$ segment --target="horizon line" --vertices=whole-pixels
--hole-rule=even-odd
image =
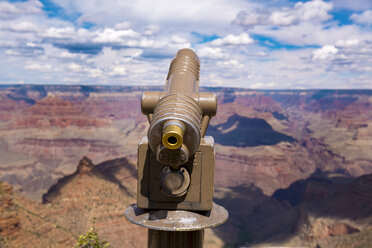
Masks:
[[[341,91],[349,91],[347,90],[357,91],[364,90],[368,91],[372,91],[372,88],[275,88],[271,89],[263,88],[251,88],[239,87],[217,86],[199,86],[200,88],[204,88],[227,89],[243,89],[249,91],[322,91],[320,90],[328,91],[332,91],[336,90]],[[97,84],[21,84],[17,83],[13,84],[4,84],[0,83],[0,88],[4,87],[15,86],[19,87],[24,86],[46,86],[69,87],[128,87],[126,88],[133,87],[141,88],[156,87],[164,87],[164,85],[111,85],[105,84],[107,85]]]

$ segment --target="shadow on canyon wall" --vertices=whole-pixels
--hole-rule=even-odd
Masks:
[[[271,242],[284,242],[298,235],[307,216],[330,218],[335,220],[346,219],[353,221],[361,221],[364,219],[372,217],[372,174],[359,177],[355,179],[344,175],[333,175],[322,173],[318,171],[306,179],[297,181],[293,183],[286,189],[279,189],[271,196],[265,195],[262,190],[254,185],[243,185],[226,189],[216,189],[215,197],[215,201],[226,208],[229,212],[229,218],[226,223],[218,227],[214,228],[214,232],[225,242],[226,247],[239,247],[243,245],[256,245]],[[359,232],[359,229],[350,229],[350,233]]]
[[[276,131],[272,128],[270,124],[265,121],[267,120],[256,118],[251,118],[243,117],[236,114],[230,116],[225,123],[214,126],[210,125],[207,131],[207,135],[210,135],[214,137],[216,143],[228,146],[245,147],[250,147],[262,145],[274,145],[283,141],[292,142],[296,140],[291,137]]]

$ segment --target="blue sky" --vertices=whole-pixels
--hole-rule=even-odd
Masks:
[[[160,85],[164,83],[170,61],[178,50],[185,47],[193,49],[199,56],[202,63],[200,85],[205,86],[214,86],[274,89],[353,88],[372,88],[372,0],[318,0],[304,1],[282,0],[261,1],[233,0],[192,0],[184,1],[158,0],[117,1],[107,0],[61,0],[57,1],[47,0],[0,0],[0,84],[61,84],[110,85]]]

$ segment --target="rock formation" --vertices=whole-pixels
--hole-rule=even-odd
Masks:
[[[314,173],[336,174],[343,178],[355,178],[372,173],[372,159],[371,155],[372,133],[371,90],[314,90],[258,91],[239,89],[207,89],[218,93],[219,105],[217,116],[212,119],[209,132],[216,138],[216,159],[215,182],[217,199],[230,206],[233,212],[231,218],[235,223],[225,225],[232,228],[209,231],[209,240],[220,240],[214,244],[222,245],[221,237],[228,244],[277,241],[286,238],[295,244],[331,247],[338,244],[335,240],[349,244],[365,239],[370,224],[353,220],[366,218],[369,210],[354,199],[363,199],[364,204],[370,204],[366,199],[371,196],[360,185],[369,184],[362,181],[335,184],[330,178],[314,179]],[[117,158],[124,156],[135,164],[137,143],[146,133],[148,125],[146,119],[140,112],[140,98],[142,91],[151,89],[145,87],[61,86],[27,86],[5,86],[0,89],[0,127],[0,161],[1,179],[14,186],[14,202],[35,214],[31,216],[26,210],[18,211],[21,227],[28,231],[40,227],[37,231],[42,237],[50,237],[58,232],[56,246],[70,244],[77,233],[65,230],[78,230],[83,234],[92,214],[100,216],[92,206],[98,202],[102,213],[114,209],[113,205],[120,205],[116,199],[110,204],[106,198],[116,197],[124,202],[134,198],[136,186],[136,167],[120,166],[129,161]],[[103,215],[96,224],[108,227],[118,219],[119,210],[113,214]],[[44,206],[19,197],[18,193],[36,200],[44,196]],[[310,208],[329,213],[334,212],[331,216],[314,216]],[[87,220],[81,225],[63,216],[68,215]],[[279,197],[279,188],[291,195]],[[333,206],[325,203],[331,199],[339,204]],[[235,209],[242,202],[248,206],[243,209]],[[67,224],[65,229],[52,227],[56,225],[63,227],[64,219]],[[85,199],[86,204],[77,204],[78,199]],[[117,234],[125,227],[119,223]],[[84,159],[78,167],[79,160],[84,156],[92,160]],[[45,238],[41,246],[49,246]],[[95,201],[90,203],[86,196],[90,196]],[[317,205],[317,201],[322,202],[323,209]],[[36,236],[22,233],[26,237]],[[248,226],[245,220],[252,220]],[[99,189],[104,185],[108,190]],[[55,219],[56,214],[62,218]],[[262,231],[256,232],[253,227]]]
[[[11,236],[15,234],[19,231],[20,227],[20,221],[15,207],[13,201],[13,191],[12,187],[8,184],[4,182],[0,182],[0,237],[7,237]]]

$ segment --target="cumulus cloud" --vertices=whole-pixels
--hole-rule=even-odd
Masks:
[[[325,25],[318,23],[306,23],[306,22],[298,25],[290,26],[284,28],[274,29],[274,30],[268,27],[264,27],[259,29],[256,29],[256,33],[266,37],[270,37],[274,40],[284,44],[299,46],[324,46],[329,44],[333,44],[339,40],[343,40],[352,38],[356,38],[362,40],[368,40],[372,39],[372,33],[367,31],[356,25],[346,25],[342,26],[336,25]]]
[[[39,1],[35,0],[30,0],[32,1],[21,2],[17,2],[13,3],[5,2],[4,1],[0,2],[0,19],[6,20],[11,19],[15,19],[19,17],[21,15],[30,15],[43,13],[41,9],[42,5]]]
[[[279,10],[259,10],[261,9],[244,11],[239,12],[235,19],[234,18],[233,23],[247,27],[252,27],[256,25],[290,26],[298,24],[303,22],[312,21],[319,22],[327,20],[332,17],[327,13],[332,9],[332,4],[321,0],[313,0],[305,3],[301,2],[296,3],[293,8],[283,8]]]
[[[70,64],[66,67],[69,69],[73,71],[82,71],[82,66],[78,64],[74,63]]]
[[[39,26],[34,23],[27,21],[13,21],[9,22],[0,22],[0,30],[2,30],[14,32],[39,32],[40,30]]]
[[[212,41],[211,44],[212,45],[218,46],[231,45],[246,45],[253,44],[254,42],[254,41],[247,33],[243,33],[237,36],[230,34],[223,38],[220,38]]]
[[[161,27],[157,25],[151,24],[149,25],[147,25],[143,31],[142,33],[145,35],[154,35],[158,33],[159,33],[159,32],[161,29]]]
[[[269,20],[272,24],[280,26],[286,26],[296,24],[300,22],[303,22],[311,20],[320,21],[324,21],[329,19],[332,17],[328,13],[332,8],[332,4],[321,0],[315,0],[304,3],[300,2],[296,3],[293,9],[284,10],[280,11],[273,11],[271,15]]]
[[[226,60],[217,62],[220,66],[224,67],[228,67],[236,69],[240,69],[244,68],[244,65],[238,61],[234,59],[230,60]]]
[[[336,47],[342,47],[342,48],[358,46],[360,44],[360,40],[359,40],[355,38],[353,39],[339,40],[335,43]]]
[[[48,64],[41,65],[37,63],[32,63],[34,64],[29,64],[25,66],[25,69],[31,70],[44,71],[50,71],[52,69],[52,65]]]
[[[224,57],[224,54],[222,49],[218,47],[211,47],[205,46],[199,49],[198,49],[197,53],[199,57],[204,58],[216,59],[220,59]]]
[[[319,68],[323,68],[324,72],[331,73],[346,73],[349,75],[354,75],[359,78],[363,78],[363,81],[360,82],[360,85],[368,86],[368,80],[366,80],[368,77],[363,76],[363,74],[372,72],[372,67],[370,66],[372,63],[372,41],[362,41],[355,39],[349,39],[347,40],[340,40],[335,43],[335,45],[331,45],[325,46],[320,49],[313,51],[312,56],[311,62]],[[356,85],[354,78],[344,78],[343,85],[348,81],[354,85]]]
[[[368,25],[372,25],[372,10],[367,10],[360,14],[352,14],[350,18],[352,20],[357,23],[362,24]]]
[[[109,75],[112,76],[123,76],[127,75],[127,72],[125,68],[124,67],[116,66],[112,68],[111,72],[109,72]]]
[[[9,48],[5,50],[5,54],[19,57],[32,57],[39,56],[44,54],[44,50],[43,48],[39,46],[35,46],[31,47],[32,46],[27,46],[21,45],[21,46]]]
[[[39,1],[0,1],[0,53],[2,57],[0,61],[0,82],[24,81],[28,83],[133,84],[137,85],[160,84],[164,83],[170,61],[178,49],[189,47],[196,51],[201,61],[201,85],[213,86],[218,85],[236,87],[281,88],[319,88],[345,87],[350,86],[363,88],[369,85],[372,61],[372,34],[370,30],[368,9],[354,14],[350,20],[360,25],[346,25],[330,19],[332,6],[340,6],[340,0],[327,1],[315,0],[294,3],[290,1],[275,1],[268,7],[267,2],[238,0],[185,1],[176,5],[170,0],[165,0],[160,3],[147,0],[131,1],[83,0],[79,1],[67,0],[58,1],[62,12],[79,13],[80,17],[76,20],[58,16],[50,18]],[[347,78],[340,76],[345,74],[358,76]],[[86,26],[84,22],[93,22]]]
[[[79,22],[92,22],[101,25],[106,25],[113,26],[117,23],[125,21],[140,23],[143,25],[155,25],[163,27],[167,29],[192,28],[196,31],[216,31],[222,26],[228,27],[231,21],[241,8],[247,8],[253,4],[243,0],[217,0],[201,1],[197,0],[181,1],[175,2],[171,0],[156,1],[142,0],[132,1],[128,0],[118,1],[96,0],[97,1],[83,0],[76,1],[74,0],[62,0],[58,2],[62,7],[71,9],[82,14],[79,18]]]
[[[264,10],[258,9],[253,10],[241,11],[240,11],[233,21],[233,23],[247,27],[252,27],[256,25],[266,24],[268,23],[268,19],[270,16],[270,12]]]
[[[122,22],[115,24],[113,28],[116,30],[128,29],[131,28],[132,24],[131,22]]]
[[[191,45],[186,38],[178,35],[174,35],[170,37],[158,36],[151,37],[133,29],[124,29],[121,25],[119,30],[112,28],[101,28],[89,30],[84,28],[66,27],[60,28],[52,27],[47,29],[39,35],[43,38],[44,43],[52,44],[57,47],[67,49],[74,52],[93,54],[97,54],[105,47],[115,47],[116,49],[125,48],[144,48],[149,49],[172,50],[173,52],[178,49],[191,47]]]
[[[323,46],[323,47],[314,51],[313,54],[312,58],[315,60],[322,60],[327,59],[331,57],[336,54],[337,54],[338,50],[335,46],[331,45],[326,45],[328,46]]]
[[[138,38],[139,34],[131,29],[121,30],[117,30],[109,28],[105,28],[102,32],[97,32],[94,34],[93,42],[106,43],[113,42],[120,43],[124,41],[129,38]]]

